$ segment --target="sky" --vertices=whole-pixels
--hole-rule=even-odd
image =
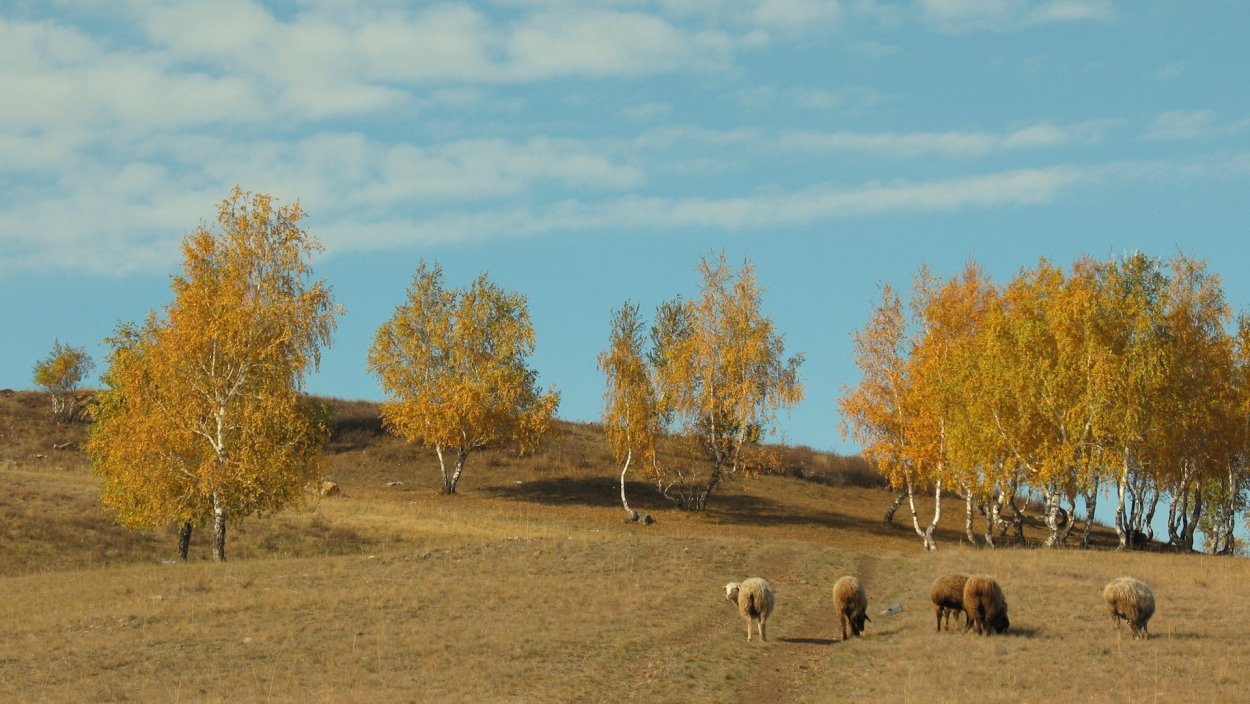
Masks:
[[[752,261],[786,352],[804,354],[805,401],[777,420],[778,439],[826,450],[858,451],[840,432],[836,398],[858,380],[849,337],[866,323],[884,282],[905,289],[922,263],[947,277],[974,259],[999,283],[1043,257],[1065,266],[1084,253],[1103,259],[1138,250],[1165,259],[1179,252],[1209,262],[1236,310],[1249,310],[1250,205],[1250,4],[1232,0],[509,0],[476,3],[331,0],[181,2],[0,0],[0,388],[33,388],[32,367],[59,342],[87,349],[102,372],[110,333],[167,305],[184,235],[207,222],[234,186],[304,205],[306,229],[326,246],[313,265],[346,310],[307,391],[341,398],[381,400],[384,394],[364,362],[375,331],[402,302],[419,260],[442,264],[448,286],[465,287],[480,273],[527,297],[538,343],[531,365],[562,394],[560,417],[581,422],[599,418],[604,382],[595,358],[607,345],[611,311],[633,300],[648,318],[662,300],[698,295],[698,260],[723,253],[732,264]]]

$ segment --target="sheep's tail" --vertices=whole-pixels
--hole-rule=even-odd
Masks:
[[[765,612],[765,595],[759,590],[751,592],[748,596],[748,614],[754,617],[759,617]]]

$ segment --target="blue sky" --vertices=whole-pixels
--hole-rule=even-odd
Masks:
[[[443,264],[449,285],[465,286],[480,272],[528,297],[539,343],[533,366],[563,393],[562,418],[597,419],[603,386],[594,358],[606,345],[610,312],[630,298],[650,313],[661,300],[696,293],[698,259],[724,250],[730,261],[753,260],[787,351],[805,353],[806,400],[778,426],[783,439],[824,449],[855,451],[839,434],[835,398],[857,379],[848,336],[865,323],[882,281],[905,287],[921,262],[949,275],[973,258],[1001,282],[1042,255],[1065,265],[1084,252],[1103,258],[1133,250],[1207,258],[1237,309],[1249,309],[1247,217],[1250,213],[1250,4],[1230,1],[1081,0],[502,0],[474,3],[217,0],[185,3],[0,0],[0,316],[0,387],[31,388],[31,369],[56,340],[87,348],[102,368],[105,335],[167,302],[182,236],[211,217],[234,184],[306,206],[307,228],[327,245],[316,266],[347,311],[309,391],[348,398],[381,399],[380,387],[364,366],[372,334],[401,301],[419,258]]]

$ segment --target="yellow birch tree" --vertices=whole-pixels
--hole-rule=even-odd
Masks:
[[[445,288],[441,266],[419,263],[405,303],[397,307],[391,319],[378,328],[367,362],[390,398],[381,407],[385,427],[401,438],[435,450],[439,462],[443,494],[455,494],[466,461],[472,452],[499,442],[516,442],[522,452],[538,446],[559,404],[559,395],[553,388],[544,393],[536,385],[537,373],[526,365],[536,343],[524,296],[501,289],[482,274],[465,290]],[[454,464],[449,469],[444,453],[454,453]]]
[[[1169,543],[1177,549],[1192,551],[1196,533],[1212,489],[1224,475],[1226,466],[1235,456],[1234,340],[1227,330],[1232,318],[1219,277],[1207,271],[1205,262],[1178,255],[1170,259],[1166,306],[1163,314],[1167,331],[1167,378],[1157,416],[1166,420],[1158,424],[1152,448],[1159,478],[1169,496],[1167,529]]]
[[[632,521],[640,520],[639,514],[630,508],[626,495],[626,475],[636,454],[645,466],[652,466],[655,460],[655,445],[660,423],[657,404],[644,352],[644,326],[640,318],[638,305],[627,301],[619,311],[613,312],[608,349],[599,355],[598,364],[606,379],[603,415],[604,431],[615,459],[622,464],[620,487],[622,506]]]
[[[246,193],[237,187],[218,209],[219,233],[202,226],[183,239],[183,275],[172,278],[173,299],[161,317],[151,313],[143,326],[123,325],[114,338],[103,390],[94,401],[96,420],[86,447],[103,482],[101,497],[123,525],[146,528],[174,522],[181,526],[180,551],[184,559],[191,526],[211,520],[213,527],[212,558],[223,562],[228,521],[256,513],[273,512],[298,499],[306,487],[320,476],[319,453],[328,435],[318,407],[300,394],[306,371],[316,366],[340,313],[324,281],[311,281],[310,259],[320,245],[298,225],[304,216],[300,203],[276,207],[269,195]]]
[[[978,467],[961,465],[960,443],[968,440],[959,433],[971,376],[970,364],[975,358],[973,351],[989,302],[993,299],[991,286],[978,265],[970,262],[960,274],[944,282],[938,280],[923,266],[915,278],[911,303],[914,318],[919,329],[908,359],[908,405],[912,410],[908,417],[907,455],[919,483],[933,487],[935,512],[927,527],[921,529],[915,509],[913,481],[906,485],[915,530],[922,537],[926,550],[937,550],[933,534],[940,519],[942,484],[968,485],[971,474]]]
[[[74,398],[79,385],[95,365],[85,350],[67,345],[63,345],[57,340],[48,356],[36,364],[33,370],[33,379],[36,385],[44,389],[50,394],[54,415],[63,420],[69,420],[75,417],[80,405]]]
[[[702,259],[698,268],[702,279],[699,299],[686,301],[680,300],[661,305],[653,335],[653,363],[660,413],[681,424],[683,431],[696,440],[709,465],[705,479],[658,478],[666,496],[686,508],[702,511],[721,482],[744,468],[743,446],[756,441],[780,409],[792,407],[804,396],[796,374],[803,355],[785,358],[784,338],[774,330],[774,323],[762,312],[762,297],[751,263],[746,260],[736,273],[727,265],[723,252],[717,260]]]
[[[1165,391],[1168,372],[1165,348],[1167,343],[1163,312],[1166,303],[1168,279],[1157,261],[1140,252],[1108,263],[1101,275],[1101,302],[1105,328],[1103,339],[1109,366],[1095,390],[1101,418],[1097,439],[1106,452],[1114,452],[1114,471],[1117,505],[1114,523],[1122,549],[1154,536],[1151,521],[1159,495],[1159,488],[1153,477],[1149,454],[1152,428],[1157,428],[1155,413]]]
[[[908,397],[907,363],[910,344],[902,299],[887,283],[881,286],[882,302],[875,307],[865,328],[852,334],[852,345],[855,363],[861,374],[859,383],[853,387],[844,387],[838,401],[841,418],[840,427],[843,438],[852,437],[860,446],[862,456],[879,471],[898,494],[886,513],[885,522],[892,525],[895,513],[907,495],[906,485],[916,479],[913,465],[908,461],[907,412],[905,401]]]

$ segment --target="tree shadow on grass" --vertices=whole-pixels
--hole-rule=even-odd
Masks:
[[[485,487],[485,492],[501,498],[521,500],[552,505],[578,505],[607,508],[621,508],[619,481],[609,477],[584,477],[578,478],[563,477],[528,481],[508,486]],[[627,481],[625,491],[632,509],[651,510],[672,507],[672,504],[656,493],[654,486],[645,483]]]
[[[757,496],[734,493],[722,493],[712,496],[704,513],[709,521],[732,524],[763,526],[810,526],[861,531],[875,535],[897,537],[900,533],[914,535],[909,525],[901,521],[892,527],[881,520],[848,515],[836,511],[800,507]],[[497,497],[554,505],[578,505],[607,508],[621,508],[619,482],[611,477],[559,477],[485,488],[484,491]],[[650,483],[626,481],[626,494],[632,509],[647,511],[676,506],[657,493]],[[938,528],[934,536],[941,541],[958,542],[963,535],[960,531]],[[888,501],[882,500],[882,513]]]
[[[765,526],[789,525],[796,526],[806,525],[837,528],[865,532],[870,534],[897,537],[900,532],[914,535],[914,531],[902,520],[892,526],[879,519],[848,515],[837,511],[795,507],[761,497],[742,494],[725,494],[712,497],[707,510],[708,516],[716,520],[732,523]],[[939,528],[934,531],[935,538],[944,541],[958,542],[963,535],[961,531]]]

